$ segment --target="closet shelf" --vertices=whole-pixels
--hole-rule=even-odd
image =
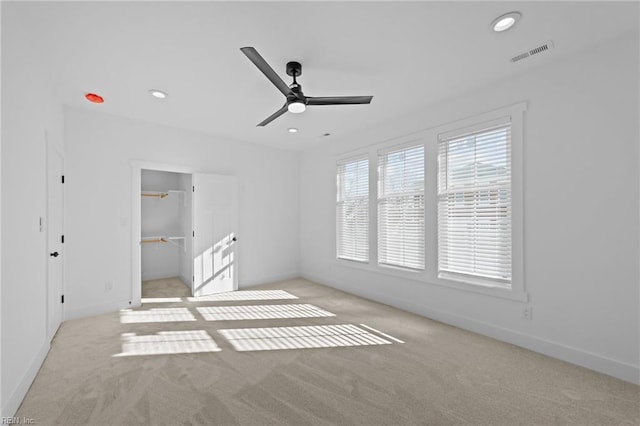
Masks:
[[[186,246],[185,241],[186,237],[182,236],[149,236],[145,237],[142,237],[140,241],[141,244],[156,243],[169,243],[181,248],[186,252]]]

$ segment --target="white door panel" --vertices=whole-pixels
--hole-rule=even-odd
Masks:
[[[237,290],[237,260],[235,249],[238,219],[238,190],[237,179],[233,176],[229,176],[202,174],[194,174],[194,260],[194,296],[202,296],[222,292]]]

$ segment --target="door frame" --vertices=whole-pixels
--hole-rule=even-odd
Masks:
[[[142,179],[142,170],[150,170],[188,174],[194,175],[195,171],[192,167],[187,166],[154,162],[139,160],[131,160],[132,179],[131,194],[132,205],[131,216],[131,257],[132,261],[131,268],[130,304],[134,307],[141,307],[141,285],[142,269],[140,240],[141,230],[141,199],[140,195]],[[193,210],[191,213],[193,218]]]
[[[64,235],[65,197],[65,191],[63,183],[59,180],[52,182],[50,179],[51,166],[50,159],[52,155],[57,155],[61,162],[61,175],[59,179],[64,175],[65,161],[64,154],[50,141],[48,132],[45,129],[46,161],[46,192],[47,196],[46,209],[46,245],[47,265],[46,272],[47,276],[46,280],[47,284],[47,307],[46,332],[48,340],[52,340],[58,328],[65,317],[64,303],[58,298],[64,295],[65,281],[65,256],[63,243],[61,241],[61,250],[62,258],[60,259],[61,279],[59,290],[59,294],[52,290],[51,275],[51,266],[49,254],[53,248],[49,246],[52,237],[51,232],[53,232],[51,219],[53,206],[51,204],[51,189],[52,185],[61,185],[61,197],[60,226],[61,236]],[[59,304],[60,313],[59,322],[55,325],[51,320],[51,307]]]

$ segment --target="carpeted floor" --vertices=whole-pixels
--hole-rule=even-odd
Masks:
[[[166,279],[161,279],[145,281],[142,283],[141,292],[142,298],[151,298],[174,297],[187,297],[191,295],[190,289],[178,278],[170,278]]]
[[[619,425],[640,423],[640,388],[629,383],[313,283],[299,279],[255,287],[246,292],[236,292],[197,300],[171,291],[171,281],[144,290],[143,307],[63,323],[52,344],[52,348],[16,416],[33,418],[37,425],[281,425]]]

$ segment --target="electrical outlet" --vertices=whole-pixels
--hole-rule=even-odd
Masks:
[[[523,309],[522,314],[522,318],[526,320],[531,320],[532,318],[532,307],[530,306],[525,306]]]
[[[105,292],[108,292],[112,290],[113,284],[111,281],[105,283]]]

